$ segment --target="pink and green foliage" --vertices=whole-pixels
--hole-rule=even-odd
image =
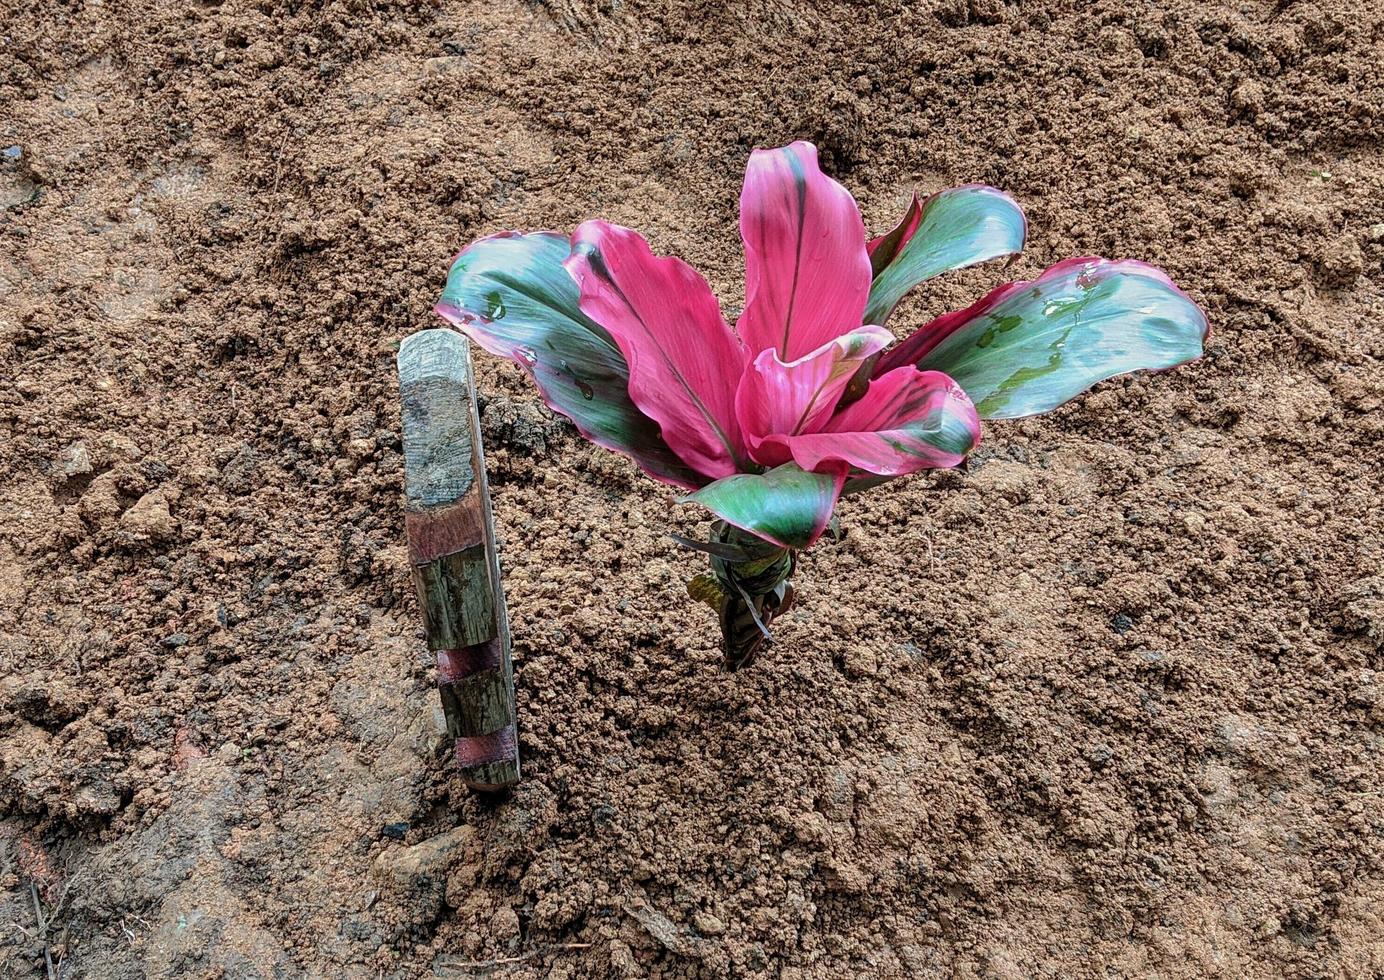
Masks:
[[[1019,205],[997,189],[970,184],[916,199],[895,228],[871,240],[851,193],[820,171],[814,146],[802,142],[751,154],[741,197],[740,228],[745,250],[746,304],[732,329],[706,281],[680,259],[656,256],[636,231],[594,219],[571,234],[507,232],[479,240],[456,256],[437,311],[484,348],[525,367],[552,408],[570,418],[586,438],[629,456],[653,478],[694,491],[682,499],[703,504],[727,522],[784,548],[804,549],[820,536],[848,479],[854,487],[961,462],[980,441],[980,418],[1010,418],[1050,411],[1106,378],[1136,370],[1165,369],[1199,357],[1208,329],[1205,315],[1165,274],[1139,262],[1084,258],[1061,261],[1031,282],[1008,283],[968,308],[933,319],[896,345],[883,325],[908,290],[941,273],[1020,252],[1028,229]]]

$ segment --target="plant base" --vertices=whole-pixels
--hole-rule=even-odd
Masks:
[[[712,528],[712,543],[728,547],[739,555],[734,558],[713,554],[711,561],[719,601],[713,603],[718,609],[723,639],[724,665],[731,672],[751,664],[764,644],[770,639],[769,626],[775,618],[787,612],[792,606],[794,593],[790,578],[797,558],[793,551],[775,546],[749,533],[719,520]]]

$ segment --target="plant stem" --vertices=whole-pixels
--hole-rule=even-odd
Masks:
[[[726,596],[720,610],[725,668],[734,671],[751,664],[762,646],[770,637],[768,628],[775,617],[784,613],[792,606],[793,590],[789,578],[796,564],[795,552],[771,544],[723,521],[717,521],[712,528],[712,541],[736,546],[751,556],[741,561],[711,556],[712,569]]]
[[[43,943],[43,952],[48,980],[55,980],[56,974],[51,953],[51,947],[48,941],[48,924],[43,914],[36,885],[31,879],[30,889],[35,915],[39,941]]]

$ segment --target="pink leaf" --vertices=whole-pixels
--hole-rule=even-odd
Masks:
[[[859,471],[884,476],[898,476],[924,469],[955,466],[979,443],[980,433],[977,413],[967,394],[946,374],[903,367],[875,379],[864,396],[831,418],[819,433],[790,436],[777,435],[766,438],[765,445],[780,444],[803,469],[822,472],[843,461]]]
[[[748,356],[722,316],[709,286],[689,265],[673,257],[654,257],[646,240],[629,229],[594,219],[581,225],[573,235],[573,251],[565,266],[580,286],[580,310],[610,333],[629,365],[631,399],[640,410],[659,424],[666,443],[683,461],[707,477],[718,478],[737,472],[744,448],[734,410],[735,389]]]
[[[865,326],[829,342],[809,355],[785,364],[773,349],[762,351],[742,377],[736,398],[737,415],[752,455],[761,464],[777,466],[791,457],[781,445],[770,445],[760,452],[764,437],[775,433],[790,435],[817,431],[835,409],[844,389],[863,362],[892,342],[893,338],[889,330],[876,326]]]
[[[845,188],[819,171],[815,146],[798,141],[785,148],[753,151],[748,164],[741,199],[740,225],[746,257],[746,307],[738,322],[738,332],[753,354],[773,348],[785,362],[795,360],[861,324],[872,275],[863,222],[854,199]]]
[[[903,218],[888,232],[867,242],[867,252],[871,259],[872,275],[876,276],[892,263],[917,230],[923,215],[922,204],[915,191]]]

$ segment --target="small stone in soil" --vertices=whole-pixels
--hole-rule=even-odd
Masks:
[[[410,825],[406,822],[398,822],[385,825],[382,829],[382,833],[385,837],[396,840],[403,840],[407,834]]]
[[[712,936],[724,933],[726,927],[720,919],[710,913],[698,911],[693,915],[693,923],[697,930],[704,935]]]
[[[77,717],[82,713],[76,690],[63,682],[54,680],[43,684],[34,684],[22,687],[10,695],[8,707],[18,715],[33,724],[49,728],[59,727]]]
[[[161,492],[154,491],[144,495],[120,517],[120,525],[130,543],[156,543],[168,541],[176,534],[177,525],[170,513],[167,500]]]
[[[1318,266],[1322,276],[1328,284],[1345,287],[1353,284],[1365,270],[1366,262],[1358,243],[1352,236],[1346,235],[1338,239],[1325,248],[1318,257]]]
[[[1113,756],[1113,749],[1102,743],[1098,743],[1088,746],[1085,752],[1085,756],[1092,766],[1096,768],[1101,768],[1107,764]]]
[[[260,463],[259,456],[252,447],[245,445],[222,467],[221,474],[222,484],[228,492],[238,495],[248,495],[260,484]]]
[[[83,475],[90,474],[93,470],[92,460],[85,442],[78,441],[64,449],[60,456],[59,463],[61,471],[65,478],[70,479]]]
[[[373,877],[408,907],[411,921],[416,924],[434,920],[442,909],[447,869],[462,856],[475,837],[475,828],[464,825],[409,847],[389,849],[377,855],[372,870]]]

